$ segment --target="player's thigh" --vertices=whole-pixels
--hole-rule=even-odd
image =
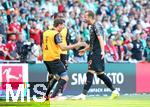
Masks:
[[[54,73],[56,74],[61,78],[67,81],[68,79],[68,75],[65,68],[63,64],[59,59],[58,61],[57,61],[54,63],[53,64],[51,67],[51,70],[56,72]]]
[[[63,72],[61,76],[60,74],[60,78],[65,80],[66,81],[70,80],[69,79],[67,72]]]
[[[45,67],[46,65],[47,70],[49,73],[49,75],[52,75],[53,73],[51,70],[51,65],[49,61],[44,61]]]

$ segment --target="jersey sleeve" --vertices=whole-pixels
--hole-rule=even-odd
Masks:
[[[56,44],[62,43],[62,38],[60,34],[56,34],[54,38]]]
[[[96,35],[99,36],[100,36],[104,37],[104,33],[102,25],[98,22],[96,22],[94,27]]]

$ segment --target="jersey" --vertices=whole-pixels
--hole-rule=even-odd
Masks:
[[[91,24],[90,33],[90,52],[88,58],[89,64],[89,68],[90,70],[94,70],[96,72],[103,72],[105,70],[104,63],[104,59],[101,59],[100,57],[101,53],[101,49],[100,44],[98,38],[100,36],[104,37],[104,34],[102,24],[101,26],[100,22],[96,21],[92,26]]]
[[[90,51],[93,53],[100,54],[101,53],[101,49],[99,41],[97,36],[101,36],[104,37],[104,33],[103,28],[100,22],[96,21],[92,26],[91,24],[90,33]]]
[[[62,40],[62,42],[66,47],[69,43],[69,39],[68,30],[65,26],[65,29],[64,27],[60,33]],[[68,51],[61,51],[61,54],[65,54],[66,56],[67,52]],[[53,29],[53,26],[48,26],[49,29]]]
[[[60,55],[61,51],[60,46],[59,48],[58,43],[59,43],[63,42],[61,40],[61,36],[60,38],[59,31],[58,33],[55,29],[51,29],[46,31],[43,33],[43,60],[46,61],[53,61],[59,59],[60,59]]]

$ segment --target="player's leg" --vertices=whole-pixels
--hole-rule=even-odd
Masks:
[[[86,79],[87,77],[86,82],[87,83],[85,83],[81,94],[72,98],[72,99],[79,100],[85,100],[86,98],[86,96],[88,92],[92,85],[95,71],[91,70],[89,70],[86,74]]]
[[[119,92],[116,90],[115,89],[113,86],[112,82],[111,81],[107,75],[105,75],[104,70],[105,70],[104,63],[104,59],[100,60],[98,60],[94,59],[96,60],[93,64],[98,78],[102,80],[107,87],[112,91],[112,99],[117,98],[119,96]]]
[[[61,62],[64,64],[66,71],[68,66],[67,64],[68,56],[67,54],[61,54],[60,56]],[[65,89],[66,86],[66,84],[62,89],[59,94],[60,97]]]
[[[97,72],[97,77],[101,79],[101,81],[102,79],[104,83],[112,92],[111,99],[114,99],[118,97],[119,96],[119,92],[114,88],[112,83],[108,76],[104,74],[106,73],[102,72],[99,72],[98,74]]]
[[[46,67],[48,72],[49,72],[48,83],[46,94],[44,97],[45,98],[47,99],[45,100],[49,100],[49,94],[51,89],[50,88],[51,81],[53,80],[54,76],[52,72],[51,73],[50,65],[48,61],[44,61],[44,63]]]
[[[66,71],[64,72],[59,75],[60,76],[60,80],[59,78],[58,83],[51,96],[51,98],[55,98],[57,95],[58,97],[58,95],[60,91],[60,89],[61,91],[67,82],[69,78]]]
[[[97,72],[97,77],[102,80],[107,87],[112,91],[116,90],[115,89],[112,84],[111,80],[103,73],[105,72]]]
[[[53,81],[54,77],[54,75],[53,74],[49,74],[48,79],[48,84],[46,93],[45,98],[48,97],[51,90],[51,81]]]
[[[50,73],[48,79],[48,84],[46,94],[45,96],[48,97],[53,88],[57,82],[60,78],[59,76],[55,75],[54,75],[52,79],[50,79],[51,77]]]
[[[89,69],[86,75],[86,79],[87,77],[86,82],[84,85],[83,90],[81,94],[72,98],[72,99],[79,100],[77,99],[84,100],[85,100],[87,94],[92,85],[95,71],[94,70],[92,67],[93,62],[91,58],[92,58],[89,54],[88,59],[88,67]]]
[[[49,82],[49,84],[46,94],[47,95],[50,93],[60,78],[57,74],[56,76],[54,76],[53,80]],[[64,64],[66,69],[67,69],[67,62],[66,64],[68,57],[67,59],[67,55],[65,54],[61,54],[60,57],[61,60],[63,64]],[[65,85],[62,89],[62,91],[61,89],[59,95],[61,96],[65,87]]]
[[[55,63],[53,63],[52,67],[52,71],[56,71],[57,73],[60,77],[60,80],[59,78],[58,83],[53,92],[51,96],[51,98],[56,98],[54,97],[58,96],[58,94],[63,88],[67,82],[69,78],[66,71],[64,66],[62,62],[60,60],[56,60],[58,61],[55,61]]]
[[[87,77],[86,82],[84,85],[82,93],[85,95],[87,95],[88,92],[92,85],[95,71],[91,70],[89,70],[86,74],[86,79]]]

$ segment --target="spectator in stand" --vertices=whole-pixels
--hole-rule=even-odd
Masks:
[[[67,26],[71,35],[71,42],[74,42],[76,35],[82,35],[84,41],[89,40],[89,27],[85,27],[88,25],[84,25],[84,15],[83,13],[88,9],[92,10],[93,12],[97,14],[96,20],[98,20],[102,22],[104,29],[106,43],[107,45],[108,37],[112,34],[118,34],[118,31],[123,31],[118,35],[121,36],[124,34],[123,38],[124,38],[123,44],[126,48],[124,52],[125,56],[125,58],[128,51],[130,54],[130,48],[132,47],[130,43],[136,40],[136,36],[139,32],[140,34],[142,43],[144,49],[146,46],[146,41],[147,35],[150,35],[150,7],[149,9],[150,1],[148,0],[94,0],[17,0],[1,0],[0,7],[0,34],[2,34],[4,38],[3,37],[4,42],[2,43],[6,43],[8,42],[6,38],[9,38],[6,36],[12,33],[15,33],[17,40],[20,33],[24,38],[24,40],[28,40],[31,38],[35,40],[37,44],[41,44],[40,40],[42,31],[47,29],[49,25],[53,25],[53,22],[55,14],[63,15],[65,17]],[[72,50],[70,50],[71,54],[70,56],[74,57],[73,56]],[[34,26],[30,23],[34,22]],[[32,21],[33,19],[37,21],[36,22]],[[26,25],[22,24],[25,21]],[[24,27],[27,26],[26,28]],[[117,41],[112,41],[115,42]]]
[[[65,7],[64,6],[66,5],[64,0],[60,1],[58,1],[59,5],[58,3],[58,9],[59,13],[61,13],[65,11]]]
[[[12,7],[14,11],[14,14],[18,16],[19,16],[20,12],[19,14],[19,2],[15,1],[12,2]]]
[[[117,34],[118,30],[119,32],[119,27],[116,21],[117,20],[112,19],[114,20],[111,21],[112,25],[109,29],[110,34]]]
[[[20,28],[21,34],[19,36],[21,35],[23,40],[23,41],[27,41],[29,39],[27,31],[27,26],[26,22],[21,22]]]
[[[124,57],[124,46],[122,44],[122,40],[118,37],[116,40],[116,48],[119,56],[119,60],[123,61]]]
[[[24,39],[22,35],[20,34],[17,41],[16,42],[16,50],[19,56],[20,55],[22,54],[22,50],[24,42]]]
[[[0,60],[5,60],[5,56],[6,57],[8,53],[8,49],[7,49],[5,44],[2,43],[3,39],[2,40],[2,35],[0,33]]]
[[[31,50],[28,52],[27,61],[30,61],[33,62],[31,61],[36,62],[38,61],[38,58],[41,54],[42,53],[41,50],[40,46],[35,43],[34,39],[30,39],[29,41]]]
[[[6,47],[8,50],[8,56],[5,58],[8,60],[15,60],[19,59],[19,56],[17,52],[16,41],[16,35],[14,33],[10,33],[12,34],[9,34],[9,40],[7,44],[6,43]]]
[[[2,16],[0,14],[0,34],[4,35],[3,36],[3,42],[6,43],[6,37],[7,39],[6,34],[6,25],[3,20],[4,20]]]
[[[108,42],[105,46],[106,58],[107,61],[109,62],[118,61],[119,60],[119,56],[116,48],[113,44],[113,40],[114,36],[109,36],[108,38]]]
[[[150,62],[150,38],[147,38],[146,42],[147,40],[147,46],[144,51],[144,55],[143,59],[148,62]]]
[[[141,61],[142,59],[142,54],[143,46],[141,41],[140,34],[136,34],[136,38],[133,42],[132,40],[133,47],[131,51],[132,53],[132,59],[135,59],[137,61]]]
[[[11,33],[15,34],[16,38],[17,41],[18,39],[18,35],[21,34],[20,28],[21,30],[20,25],[20,23],[16,20],[18,20],[18,16],[17,15],[13,15],[12,18],[11,22],[8,26],[8,30],[7,33],[9,34],[13,34]],[[9,36],[8,39],[9,41]]]
[[[37,28],[37,24],[36,20],[33,20],[32,23],[30,31],[30,38],[34,40],[37,45],[41,45],[41,37],[42,31],[41,30]]]

